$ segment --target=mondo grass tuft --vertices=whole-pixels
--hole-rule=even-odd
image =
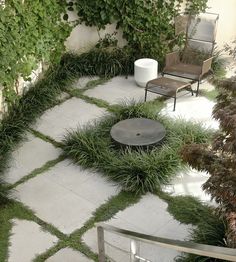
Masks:
[[[155,103],[134,103],[122,105],[116,109],[113,115],[107,116],[83,129],[79,129],[73,132],[67,134],[63,142],[63,146],[64,154],[72,159],[77,164],[87,168],[92,168],[100,172],[110,180],[120,185],[123,190],[138,193],[153,192],[158,189],[163,184],[167,184],[177,171],[184,167],[179,153],[183,145],[190,143],[205,143],[211,138],[211,132],[202,128],[197,124],[179,120],[168,119],[158,114],[158,110],[162,107],[157,102]],[[161,145],[147,149],[134,149],[130,147],[119,147],[113,143],[110,137],[110,129],[118,121],[135,117],[144,117],[162,122],[166,128],[167,134],[164,143]]]

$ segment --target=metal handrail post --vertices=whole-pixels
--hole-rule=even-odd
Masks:
[[[131,238],[130,245],[130,262],[137,262],[140,260],[135,256],[139,255],[140,247],[138,242],[132,239]]]
[[[104,230],[102,226],[98,226],[97,228],[97,232],[98,248],[98,258],[99,262],[106,262],[105,249],[104,234]]]

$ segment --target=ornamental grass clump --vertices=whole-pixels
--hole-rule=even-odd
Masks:
[[[182,146],[193,142],[198,143],[206,142],[211,136],[211,132],[201,128],[199,124],[187,122],[182,120],[171,120],[164,117],[157,113],[157,108],[160,108],[160,105],[151,104],[133,103],[130,105],[119,106],[113,115],[104,116],[100,121],[96,121],[85,128],[70,132],[66,136],[63,142],[63,146],[64,154],[72,159],[77,164],[87,168],[91,168],[97,170],[108,179],[120,185],[123,190],[139,193],[149,192],[153,192],[163,184],[167,184],[176,172],[184,167],[180,157],[179,152]],[[121,120],[135,117],[144,117],[160,121],[166,128],[167,134],[163,144],[145,149],[141,148],[124,147],[120,147],[114,144],[110,136],[110,130],[113,125]]]

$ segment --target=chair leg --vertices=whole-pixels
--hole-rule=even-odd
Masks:
[[[194,96],[194,92],[193,91],[192,86],[190,86],[192,96]]]
[[[147,96],[147,89],[145,87],[145,95],[144,102],[146,102]]]
[[[197,85],[196,98],[198,96],[199,92],[200,80],[199,80]]]
[[[174,100],[174,104],[173,111],[175,111],[176,107],[176,99],[177,99],[175,95]]]

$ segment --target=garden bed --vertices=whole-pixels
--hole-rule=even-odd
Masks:
[[[211,131],[203,128],[198,124],[184,121],[169,119],[160,115],[157,108],[160,108],[157,102],[144,104],[140,103],[117,107],[113,115],[104,116],[100,121],[92,123],[86,128],[70,132],[66,136],[63,143],[64,154],[72,159],[77,164],[85,168],[92,168],[100,172],[109,179],[120,185],[123,190],[135,192],[153,192],[163,184],[167,184],[174,175],[180,170],[184,168],[184,165],[179,154],[180,151],[183,146],[190,143],[206,143],[211,137]],[[142,117],[160,121],[165,127],[167,132],[165,140],[161,145],[155,147],[151,147],[144,150],[142,148],[120,147],[114,144],[110,136],[110,130],[113,125],[118,122],[130,118],[138,118]]]

